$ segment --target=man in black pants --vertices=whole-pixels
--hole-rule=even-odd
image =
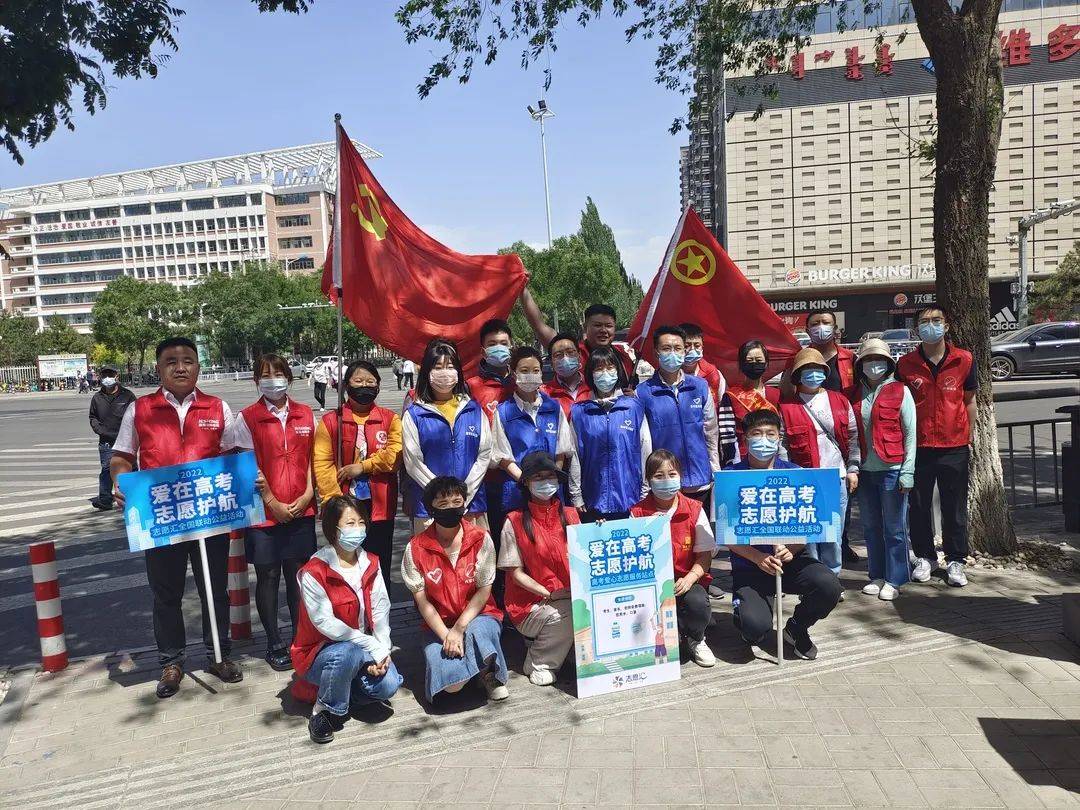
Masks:
[[[113,506],[112,483],[110,465],[112,454],[112,446],[116,439],[123,416],[127,408],[136,398],[134,393],[119,383],[119,372],[115,365],[106,364],[101,367],[101,381],[100,390],[93,395],[89,409],[89,419],[92,430],[97,435],[100,465],[98,496],[90,500],[91,505],[100,510],[111,510]]]
[[[782,572],[783,592],[802,596],[783,630],[784,639],[801,659],[814,660],[818,651],[807,632],[811,626],[828,615],[838,603],[842,589],[838,577],[826,566],[807,554],[803,545],[729,545],[732,563],[734,623],[748,644],[758,644],[772,627],[776,572]],[[792,469],[798,466],[778,458],[781,422],[778,415],[771,411],[752,411],[743,419],[748,448],[748,458],[724,468],[728,470],[769,469]]]

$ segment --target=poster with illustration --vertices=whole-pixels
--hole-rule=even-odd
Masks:
[[[676,680],[680,678],[679,645],[669,515],[658,515],[567,527],[568,533],[577,683],[577,696],[581,698]]]
[[[718,545],[761,544],[806,544],[839,543],[843,529],[840,494],[840,478],[835,469],[790,468],[785,469],[731,470],[715,473],[713,497],[716,535]]]

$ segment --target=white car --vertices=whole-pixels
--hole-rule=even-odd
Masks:
[[[338,360],[336,356],[327,355],[325,356],[317,356],[307,363],[305,367],[307,374],[311,374],[317,366],[329,361],[336,367]]]
[[[309,373],[305,365],[299,360],[295,358],[288,358],[287,360],[289,367],[294,379],[304,379]]]

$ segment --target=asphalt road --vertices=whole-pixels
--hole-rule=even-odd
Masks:
[[[40,659],[26,545],[45,538],[56,541],[68,651],[76,656],[152,645],[151,598],[146,582],[142,554],[129,554],[119,513],[99,513],[86,502],[97,492],[97,450],[87,422],[88,396],[65,392],[40,395],[0,396],[0,668],[30,664]],[[1041,497],[1047,497],[1050,463],[1049,431],[1040,428],[1036,435],[1036,466],[1026,468],[1027,439],[1017,431],[1014,461],[1021,496],[1035,469]],[[1053,418],[1055,407],[1079,401],[1077,396],[999,403],[999,422]],[[204,389],[224,398],[236,412],[256,399],[252,381],[207,383]],[[1073,378],[1013,381],[998,385],[996,390],[1027,391],[1037,398],[1040,391],[1078,383]],[[189,641],[197,641],[201,634],[194,584],[189,580],[185,606]],[[394,380],[387,370],[379,403],[400,410],[403,394],[394,390]],[[314,405],[312,393],[306,382],[296,382],[292,396]],[[393,601],[409,598],[399,580],[390,584]],[[397,533],[398,555],[407,538],[407,527],[402,520]],[[1067,438],[1067,429],[1057,434],[1058,442]],[[252,619],[257,631],[258,619],[252,606]],[[283,606],[281,619],[288,620]]]

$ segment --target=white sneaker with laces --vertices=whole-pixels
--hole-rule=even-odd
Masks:
[[[716,658],[704,639],[697,642],[688,639],[687,641],[690,648],[691,656],[695,663],[702,667],[708,668],[716,665]]]
[[[961,587],[966,586],[968,582],[965,571],[964,564],[957,561],[948,563],[946,569],[948,585],[955,587]]]
[[[862,593],[868,595],[878,595],[880,592],[885,580],[877,579],[866,584],[862,589]]]
[[[846,591],[842,589],[840,592],[838,601],[841,602],[845,602],[846,600]]]
[[[896,599],[900,591],[889,583],[884,583],[881,587],[878,595],[879,599],[886,601],[892,601]]]
[[[554,673],[547,669],[534,669],[528,676],[531,683],[537,686],[547,686],[553,684],[555,680]]]
[[[489,698],[494,701],[501,701],[509,698],[509,692],[506,686],[498,681],[495,676],[495,673],[488,671],[482,675],[482,681]]]
[[[930,560],[923,558],[917,558],[912,572],[912,580],[916,582],[928,582],[931,576],[932,566]]]

